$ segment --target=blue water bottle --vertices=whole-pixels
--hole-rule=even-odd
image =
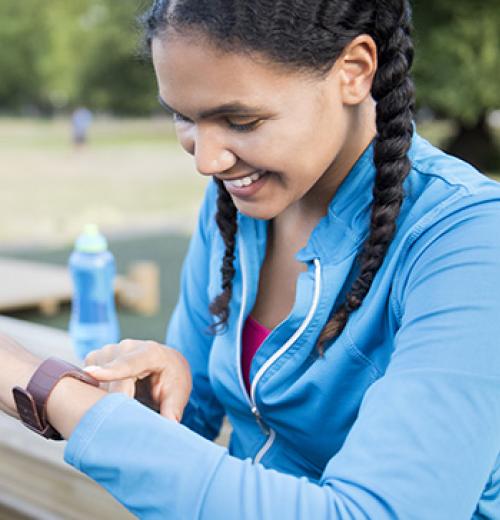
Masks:
[[[69,260],[69,266],[73,281],[73,290],[72,308],[69,329],[77,356],[83,360],[89,352],[110,343],[115,343],[119,341],[119,328],[114,299],[114,280],[116,272],[114,257],[108,249],[107,241],[95,225],[87,225],[82,233],[78,238]]]

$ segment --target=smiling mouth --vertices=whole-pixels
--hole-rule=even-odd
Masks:
[[[223,181],[225,185],[231,186],[237,188],[242,188],[247,187],[251,185],[260,179],[266,172],[262,171],[258,171],[248,176],[238,179],[231,180],[227,180]]]

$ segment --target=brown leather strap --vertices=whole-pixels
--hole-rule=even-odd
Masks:
[[[55,385],[64,377],[72,377],[97,387],[100,383],[78,367],[61,359],[53,358],[49,358],[42,362],[31,378],[25,390],[17,386],[13,390],[14,399],[21,419],[26,426],[47,438],[58,440],[62,438],[58,432],[48,424],[46,414],[46,407],[47,401]]]

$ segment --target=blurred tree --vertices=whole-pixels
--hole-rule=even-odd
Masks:
[[[118,114],[142,114],[150,112],[156,105],[154,78],[150,65],[139,55],[140,43],[140,34],[136,20],[144,7],[144,2],[138,0],[73,0],[51,0],[47,23],[51,35],[52,51],[47,57],[45,69],[50,96],[54,104],[61,106],[80,104],[85,104],[94,110],[109,111]]]
[[[44,2],[43,21],[48,42],[47,52],[38,53],[39,66],[43,74],[43,83],[39,87],[45,99],[47,99],[56,110],[78,102],[79,78],[86,45],[86,33],[81,22],[89,7],[89,0],[73,0],[69,2],[62,0],[52,0]]]
[[[157,108],[155,80],[151,64],[141,54],[141,33],[136,20],[144,8],[144,3],[137,0],[94,0],[84,19],[84,24],[89,35],[86,41],[86,47],[83,51],[85,58],[82,62],[79,85],[79,98],[91,106],[119,113],[138,114],[148,113]]]
[[[0,109],[16,110],[29,106],[44,110],[60,110],[79,104],[86,104],[94,110],[109,111],[119,114],[142,114],[151,112],[157,106],[155,93],[154,76],[151,66],[140,54],[140,32],[136,19],[148,3],[144,0],[44,0],[0,0]]]
[[[14,0],[1,0],[0,6],[0,109],[18,109],[28,104],[38,107],[44,105],[45,101],[40,91],[40,86],[43,82],[43,74],[38,59],[38,55],[47,51],[47,33],[41,20],[43,20],[44,3],[37,0],[25,0],[21,2]]]
[[[448,150],[484,169],[498,168],[500,164],[500,153],[489,131],[487,120],[488,112],[500,107],[500,30],[500,2],[496,0],[483,0],[479,3],[468,0],[413,0],[416,41],[415,77],[417,85],[418,104],[428,106],[441,115],[456,122],[457,131],[448,145]]]

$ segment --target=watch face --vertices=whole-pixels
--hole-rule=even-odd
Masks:
[[[26,391],[19,387],[15,387],[13,390],[13,395],[20,418],[25,425],[36,432],[41,433],[44,429],[44,428],[40,421],[33,398]]]

